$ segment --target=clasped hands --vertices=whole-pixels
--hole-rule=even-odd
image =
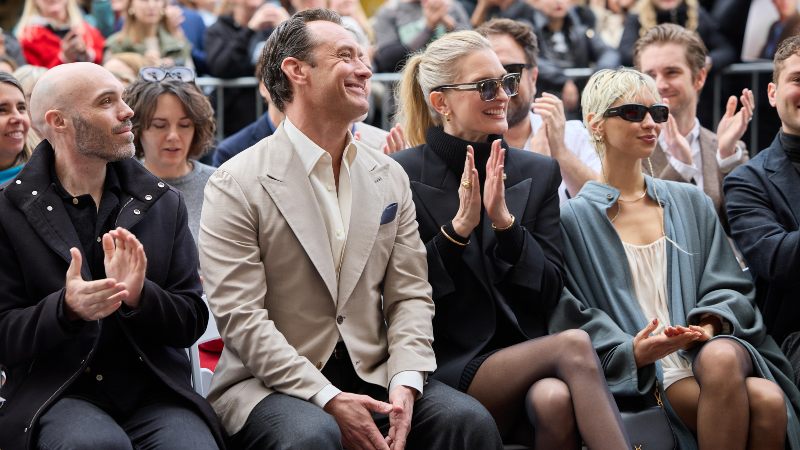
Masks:
[[[394,387],[389,395],[389,403],[376,400],[368,396],[344,392],[338,394],[325,405],[324,410],[334,417],[341,431],[343,447],[349,450],[401,450],[405,448],[407,436],[410,429],[416,390],[402,385]],[[374,422],[370,412],[389,415],[390,425],[388,434],[384,437]]]
[[[659,327],[659,320],[654,318],[634,337],[633,344],[634,357],[638,368],[651,364],[677,351],[690,348],[698,343],[706,342],[714,336],[714,328],[712,324],[707,324],[683,326],[667,326],[661,333],[651,334]]]
[[[480,223],[481,211],[481,203],[485,207],[487,215],[497,229],[504,229],[512,224],[513,217],[508,210],[505,199],[504,166],[505,150],[500,146],[501,142],[498,138],[492,143],[490,156],[486,165],[486,178],[483,191],[483,199],[481,199],[479,175],[475,167],[474,150],[471,146],[467,145],[467,155],[461,182],[458,192],[459,198],[459,208],[452,222],[453,228],[458,235],[464,238],[468,237],[474,228]]]
[[[107,278],[98,280],[86,281],[81,276],[82,255],[76,247],[69,249],[72,259],[66,273],[65,294],[65,310],[68,317],[72,320],[94,321],[107,317],[124,304],[133,310],[139,306],[146,271],[147,261],[143,246],[134,235],[124,228],[116,228],[103,235],[102,240],[104,255],[104,265]]]

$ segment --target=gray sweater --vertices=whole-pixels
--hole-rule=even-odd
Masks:
[[[204,188],[207,181],[216,168],[192,160],[192,171],[182,177],[163,180],[181,192],[184,197],[185,202],[188,212],[188,222],[191,233],[196,243],[197,243],[201,213],[204,195]]]

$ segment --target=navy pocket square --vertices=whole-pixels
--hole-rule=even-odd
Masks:
[[[394,220],[396,216],[397,210],[397,203],[392,203],[386,207],[381,215],[380,224],[381,225],[388,223]]]

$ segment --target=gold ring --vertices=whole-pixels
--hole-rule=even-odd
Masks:
[[[463,188],[468,190],[472,188],[472,181],[471,181],[467,179],[462,179],[461,184],[461,185]]]
[[[502,177],[502,178],[504,182],[507,178],[507,175],[504,171]]]

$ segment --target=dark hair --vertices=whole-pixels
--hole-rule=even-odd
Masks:
[[[525,23],[505,18],[497,18],[484,23],[474,30],[487,38],[491,35],[509,35],[517,44],[521,46],[525,54],[526,59],[526,63],[534,67],[537,67],[538,42],[532,28]]]
[[[772,83],[778,83],[778,78],[782,69],[783,69],[786,60],[793,55],[800,55],[800,35],[794,35],[780,42],[776,51],[773,62],[774,63]]]
[[[132,121],[135,147],[137,157],[143,156],[143,149],[141,145],[141,132],[150,127],[150,123],[155,112],[158,99],[161,95],[171,94],[177,97],[182,104],[188,117],[196,127],[187,158],[196,159],[205,154],[213,145],[216,127],[214,117],[214,112],[207,98],[194,83],[190,83],[172,80],[166,80],[159,82],[153,82],[138,80],[127,87],[122,98],[131,108],[135,112]]]
[[[645,48],[652,45],[661,45],[670,43],[675,44],[683,48],[687,64],[691,71],[693,80],[706,65],[706,58],[708,55],[708,50],[697,32],[689,30],[679,25],[670,23],[666,23],[654,27],[647,31],[646,34],[637,40],[634,46],[634,51],[633,55],[634,65],[637,69],[641,69],[640,57]]]
[[[306,23],[314,21],[328,21],[341,25],[341,18],[337,12],[325,9],[311,9],[296,13],[277,27],[267,40],[258,63],[262,66],[261,78],[268,90],[274,104],[280,111],[284,111],[285,104],[292,101],[293,95],[291,83],[282,70],[280,65],[288,57],[293,57],[299,60],[307,62],[313,66],[312,52],[317,43],[313,41],[311,34],[308,30]]]
[[[0,70],[0,83],[10,84],[18,89],[22,93],[23,99],[26,99],[25,93],[23,88],[19,81],[11,74]],[[32,153],[32,148],[29,146],[26,135],[26,142],[22,150],[16,159],[13,165],[18,165],[29,160]],[[32,127],[29,131],[29,133],[33,131]],[[26,107],[27,106],[27,99],[26,102]]]
[[[24,90],[22,86],[18,80],[10,73],[2,71],[0,71],[0,83],[4,83],[13,85],[21,92],[25,95]]]

